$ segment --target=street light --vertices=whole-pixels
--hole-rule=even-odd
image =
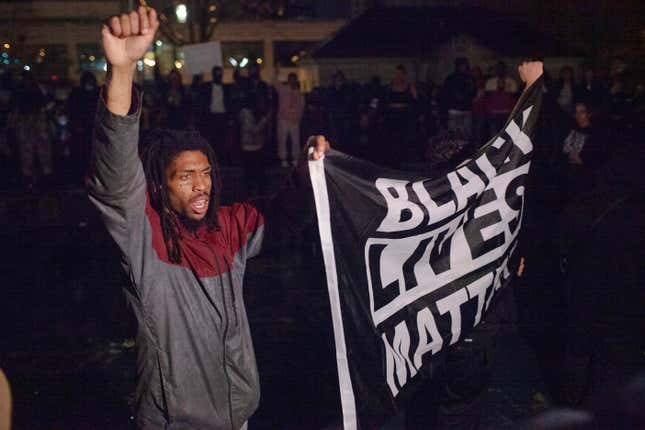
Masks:
[[[187,18],[188,12],[187,8],[185,4],[178,4],[175,9],[175,11],[176,17],[178,22],[182,24],[186,22]]]

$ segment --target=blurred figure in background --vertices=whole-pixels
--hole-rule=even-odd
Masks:
[[[384,127],[387,138],[382,143],[384,145],[380,152],[384,157],[382,161],[385,165],[396,168],[405,160],[410,151],[409,127],[414,119],[414,113],[417,107],[418,95],[415,84],[409,81],[406,69],[403,65],[397,65],[394,76],[389,86],[386,91],[384,106]]]
[[[455,71],[447,77],[444,83],[441,94],[441,102],[442,109],[445,113],[447,129],[457,134],[465,140],[470,142],[472,130],[472,103],[476,93],[476,89],[474,80],[470,73],[470,67],[467,58],[460,57],[455,60]]]
[[[334,144],[334,148],[343,150],[347,144],[348,136],[351,125],[351,91],[344,74],[341,70],[337,70],[332,77],[332,85],[328,90],[326,96],[327,107],[326,108],[329,118],[328,122],[330,139]]]
[[[473,119],[472,138],[473,145],[476,149],[482,146],[487,142],[488,132],[486,122],[486,105],[485,90],[486,80],[481,68],[482,67],[476,66],[471,71],[475,85],[475,95],[472,101],[472,115]]]
[[[307,136],[323,134],[328,130],[327,121],[327,113],[325,107],[324,88],[314,88],[306,97],[305,112],[303,118],[303,122],[302,126],[303,130],[303,134]]]
[[[73,89],[67,103],[67,108],[69,115],[72,142],[70,154],[72,175],[72,181],[81,185],[84,178],[85,169],[89,162],[89,158],[91,149],[91,143],[94,121],[94,117],[99,96],[99,90],[95,76],[92,72],[86,71],[82,73],[79,86]]]
[[[6,70],[0,77],[0,188],[4,188],[13,184],[18,176],[16,170],[15,149],[14,140],[12,137],[12,131],[9,126],[9,120],[11,115],[12,109],[13,94],[15,90],[15,82],[13,74],[11,70]]]
[[[630,109],[629,98],[630,96],[628,92],[626,80],[626,74],[622,66],[615,66],[610,77],[610,82],[608,92],[607,101],[608,119],[612,132],[620,133],[626,124]]]
[[[487,80],[485,85],[486,99],[486,109],[489,123],[488,138],[494,136],[498,131],[502,129],[515,104],[518,85],[515,79],[507,75],[507,67],[505,63],[501,61],[497,63],[495,70],[495,76]]]
[[[202,135],[206,138],[217,154],[223,154],[223,148],[228,132],[228,120],[230,105],[230,87],[222,83],[223,75],[223,69],[219,66],[212,67],[212,81],[203,84],[201,94],[201,113],[198,127]]]
[[[276,70],[274,87],[278,95],[277,132],[278,156],[282,167],[289,167],[288,156],[290,152],[292,165],[295,165],[300,154],[300,124],[303,115],[305,104],[305,100],[300,88],[296,73],[289,73],[286,84],[278,81],[278,73]],[[287,144],[288,140],[290,140],[291,147],[289,152]]]
[[[249,98],[240,111],[238,115],[238,121],[240,125],[240,140],[242,164],[244,171],[244,176],[246,187],[247,198],[251,198],[262,194],[265,177],[265,170],[266,158],[265,149],[268,143],[272,112],[268,100],[263,97]]]
[[[564,113],[571,115],[573,113],[574,97],[574,74],[573,69],[569,66],[564,66],[560,69],[559,79],[554,89],[558,104]]]
[[[595,172],[599,166],[605,162],[608,154],[607,148],[606,131],[592,123],[592,114],[588,105],[579,101],[575,106],[575,124],[565,138],[562,150],[567,159],[567,199],[579,194],[586,192],[593,186]]]
[[[46,111],[47,103],[47,96],[33,75],[29,72],[24,72],[22,81],[17,91],[14,95],[13,109],[10,125],[14,132],[20,157],[22,184],[26,189],[31,190],[35,187],[37,180],[42,179],[45,184],[45,179],[53,175],[52,160],[51,135]]]
[[[186,90],[182,82],[182,76],[178,69],[171,70],[166,79],[159,81],[162,104],[161,123],[162,127],[171,129],[184,130],[192,128],[193,119],[191,115],[191,106],[190,95]]]
[[[247,90],[248,94],[248,100],[258,100],[263,99],[268,101],[272,101],[272,92],[269,85],[264,81],[262,80],[260,66],[255,63],[251,63],[248,68]]]
[[[607,91],[600,81],[597,77],[592,65],[584,65],[582,69],[582,80],[579,86],[575,87],[575,100],[583,102],[592,108],[597,113],[601,108],[606,98]]]

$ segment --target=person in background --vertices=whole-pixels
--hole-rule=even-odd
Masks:
[[[182,77],[179,70],[173,68],[169,73],[165,80],[159,80],[160,89],[162,104],[162,119],[161,123],[164,128],[183,130],[190,128],[192,124],[191,109],[191,103],[189,94],[186,90],[182,82]]]
[[[272,92],[269,85],[264,81],[262,80],[260,66],[256,63],[251,63],[248,68],[247,91],[247,100],[263,100],[272,101]]]
[[[192,126],[198,130],[202,127],[200,123],[203,110],[201,106],[202,100],[202,95],[203,77],[200,73],[196,75],[193,75],[190,86],[188,88],[188,95],[190,103],[190,115],[192,119]]]
[[[327,121],[328,117],[327,115],[324,94],[324,90],[319,87],[315,87],[306,97],[305,111],[303,118],[302,128],[304,133],[303,134],[308,136],[320,134],[328,130]]]
[[[610,77],[610,81],[607,98],[607,110],[609,122],[613,132],[620,133],[626,124],[630,108],[629,93],[626,86],[626,73],[622,71],[615,71]]]
[[[205,137],[216,152],[223,149],[229,130],[228,118],[230,107],[230,87],[222,83],[223,75],[222,67],[218,66],[214,66],[211,71],[212,75],[212,81],[202,84],[201,101],[202,112],[200,116],[200,124],[199,129],[202,135]]]
[[[593,184],[594,173],[606,160],[608,153],[606,149],[606,132],[599,127],[595,127],[592,123],[592,115],[589,106],[581,101],[575,104],[575,125],[568,133],[563,143],[562,152],[566,157],[567,163],[568,192],[567,198],[589,190]]]
[[[486,101],[486,110],[488,118],[489,126],[488,134],[487,138],[494,136],[503,126],[515,104],[518,85],[515,79],[507,75],[507,67],[505,63],[501,61],[497,63],[495,70],[495,76],[487,80],[485,85]]]
[[[71,137],[71,148],[70,155],[73,174],[73,181],[78,184],[82,183],[85,173],[85,168],[89,160],[95,110],[99,95],[99,90],[95,76],[91,71],[86,71],[82,73],[80,80],[80,85],[72,90],[67,103],[67,110],[69,114]]]
[[[238,114],[238,122],[240,125],[240,140],[242,164],[244,171],[244,176],[246,187],[247,197],[252,198],[262,193],[262,189],[265,181],[265,150],[269,137],[269,133],[272,116],[272,112],[268,100],[262,97],[256,99],[252,98],[247,101]]]
[[[47,106],[47,96],[30,71],[23,72],[23,81],[14,95],[13,110],[10,124],[14,132],[19,152],[23,186],[29,190],[34,189],[38,178],[42,179],[41,183],[46,184],[53,173],[52,163],[51,132],[46,110]],[[37,161],[40,167],[40,172],[36,171]]]
[[[9,127],[9,120],[11,115],[12,109],[13,94],[15,90],[15,83],[11,69],[0,72],[0,188],[4,188],[14,183],[18,176],[16,170],[17,163],[14,159],[15,155],[14,140],[12,137],[12,131]]]
[[[351,90],[343,72],[338,69],[332,76],[332,85],[328,90],[326,96],[326,109],[328,116],[329,134],[337,149],[344,150],[348,143],[349,133],[351,126],[352,109]]]
[[[586,105],[591,106],[594,111],[598,111],[602,106],[606,99],[607,90],[598,79],[592,65],[584,65],[582,69],[582,77],[580,85],[576,87],[574,91],[575,99],[578,101],[584,102]]]
[[[369,81],[364,87],[363,90],[362,105],[372,112],[379,112],[382,107],[382,103],[384,98],[384,90],[379,76],[372,76]]]
[[[295,165],[301,150],[299,143],[300,141],[300,124],[303,115],[305,104],[305,100],[300,88],[296,73],[289,73],[286,84],[278,81],[278,71],[276,71],[274,85],[278,98],[277,128],[278,150],[278,157],[283,168],[289,166],[288,157],[289,153],[287,144],[289,139],[291,144],[291,164]]]
[[[423,138],[419,140],[420,149],[420,153],[424,152],[427,146],[427,142],[435,136],[439,132],[441,119],[440,105],[439,101],[440,91],[440,86],[434,82],[431,75],[432,71],[429,67],[426,71],[425,82],[421,83],[420,88],[420,107],[422,134]]]
[[[453,73],[448,76],[444,82],[441,94],[441,105],[447,119],[446,125],[448,130],[454,132],[467,141],[470,141],[472,130],[472,105],[476,92],[475,82],[470,72],[469,62],[466,58],[460,57],[455,60],[455,69]]]
[[[404,65],[397,65],[394,76],[386,92],[384,106],[384,125],[387,138],[382,141],[384,147],[379,151],[384,157],[382,161],[384,164],[397,168],[405,160],[410,151],[409,127],[414,118],[414,113],[417,107],[418,95],[415,84],[410,82]]]
[[[574,72],[572,67],[568,66],[564,66],[560,69],[559,79],[554,88],[553,87],[558,104],[564,113],[570,115],[573,113],[574,103]]]
[[[471,71],[475,85],[476,92],[472,102],[472,107],[471,107],[473,118],[472,139],[471,139],[475,148],[479,148],[485,144],[487,140],[486,113],[486,103],[485,90],[486,80],[480,66],[475,66]]]
[[[379,117],[371,113],[369,108],[363,106],[358,113],[359,117],[357,122],[352,129],[351,138],[352,143],[349,154],[359,158],[374,162],[378,161],[375,151],[373,149],[379,146],[378,140],[380,133],[379,125],[377,123]]]
[[[230,83],[227,128],[228,130],[221,153],[220,160],[223,164],[231,166],[239,166],[241,163],[240,135],[239,137],[240,126],[238,120],[239,116],[239,112],[249,98],[250,91],[249,80],[245,74],[243,69],[236,67],[233,71],[232,77],[234,82]]]

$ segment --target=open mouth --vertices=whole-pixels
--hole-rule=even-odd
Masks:
[[[198,214],[202,214],[206,212],[208,208],[209,199],[206,197],[200,197],[195,200],[191,203],[191,207],[194,212]]]

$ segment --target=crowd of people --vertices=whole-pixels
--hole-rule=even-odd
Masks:
[[[243,167],[246,187],[251,195],[263,193],[264,173],[268,166],[290,167],[298,160],[304,136],[322,134],[328,136],[336,149],[389,167],[400,168],[411,165],[441,168],[469,155],[501,129],[520,92],[519,84],[502,61],[486,69],[470,66],[467,58],[457,58],[453,72],[440,85],[431,80],[413,81],[403,65],[397,66],[389,83],[385,84],[375,75],[365,86],[349,81],[340,69],[331,78],[331,85],[303,94],[296,73],[289,73],[286,82],[261,80],[259,64],[235,70],[233,83],[224,83],[222,67],[213,67],[210,81],[203,82],[202,76],[194,76],[191,85],[184,85],[180,70],[173,70],[165,77],[155,68],[154,80],[144,81],[142,130],[157,128],[197,130],[211,143],[223,166]],[[58,82],[38,82],[31,72],[24,72],[19,80],[7,71],[0,80],[0,147],[4,173],[1,183],[2,188],[21,186],[31,190],[35,185],[82,184],[87,163],[95,109],[99,95],[97,80],[91,72],[83,72],[78,87],[72,88]],[[550,123],[549,142],[541,145],[554,149],[551,162],[559,161],[566,176],[568,195],[588,185],[590,173],[609,157],[606,137],[635,123],[643,109],[643,89],[633,81],[625,61],[617,58],[604,69],[584,64],[577,68],[563,66],[557,79],[547,78],[547,94]]]

